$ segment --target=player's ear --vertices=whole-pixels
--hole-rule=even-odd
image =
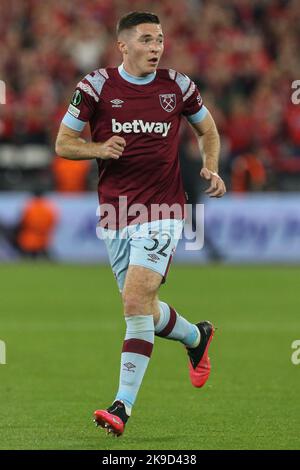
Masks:
[[[122,52],[123,55],[125,52],[125,43],[122,41],[118,41],[118,48],[120,52]]]
[[[128,48],[129,32],[128,30],[124,30],[120,32],[117,39],[118,47],[121,53],[123,54],[127,54],[128,52]]]
[[[118,47],[121,53],[123,54],[127,54],[127,46],[125,42],[120,40],[118,40],[117,45],[118,43]]]

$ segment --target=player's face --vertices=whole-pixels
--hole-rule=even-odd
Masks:
[[[124,41],[119,41],[119,46],[123,56],[125,70],[135,76],[144,76],[155,71],[158,66],[164,48],[163,41],[163,37],[161,25],[157,24],[151,24],[141,24],[129,30],[127,35],[124,37]]]

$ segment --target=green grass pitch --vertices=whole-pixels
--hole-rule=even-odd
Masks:
[[[131,418],[124,435],[118,439],[106,435],[102,429],[94,427],[91,416],[94,409],[108,406],[114,397],[118,383],[120,352],[125,329],[118,291],[109,267],[89,266],[67,266],[36,263],[32,264],[4,265],[0,266],[0,339],[6,342],[8,364],[0,366],[0,449],[159,449],[300,449],[300,366],[291,364],[292,342],[300,338],[299,301],[300,267],[243,267],[235,266],[187,267],[173,265],[166,285],[161,288],[161,297],[194,323],[209,318],[218,328],[211,348],[212,374],[204,389],[194,389],[189,383],[186,352],[181,344],[156,337],[154,351]]]

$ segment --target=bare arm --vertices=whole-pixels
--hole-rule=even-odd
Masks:
[[[201,122],[192,124],[192,126],[196,134],[199,141],[199,144],[202,149],[203,157],[203,163],[206,168],[213,172],[218,172],[218,167],[220,148],[220,141],[218,132],[214,121],[209,111],[208,111],[206,116]]]
[[[127,141],[121,137],[115,135],[106,141],[101,143],[92,142],[88,143],[80,137],[81,133],[70,128],[63,124],[61,124],[56,141],[55,150],[58,155],[67,159],[76,160],[84,160],[97,158],[106,159],[119,159],[123,152]]]
[[[200,122],[191,124],[198,138],[200,148],[202,149],[203,161],[203,167],[200,173],[200,176],[205,179],[211,181],[210,187],[205,191],[211,197],[221,197],[225,194],[226,190],[225,184],[218,174],[218,169],[220,149],[220,138],[214,121],[209,111],[208,112],[204,119]]]

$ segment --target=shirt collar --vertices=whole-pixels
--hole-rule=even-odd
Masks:
[[[122,63],[118,68],[118,71],[122,78],[129,82],[133,84],[140,85],[144,85],[149,83],[153,81],[156,75],[156,71],[147,75],[144,77],[136,77],[126,72]]]

